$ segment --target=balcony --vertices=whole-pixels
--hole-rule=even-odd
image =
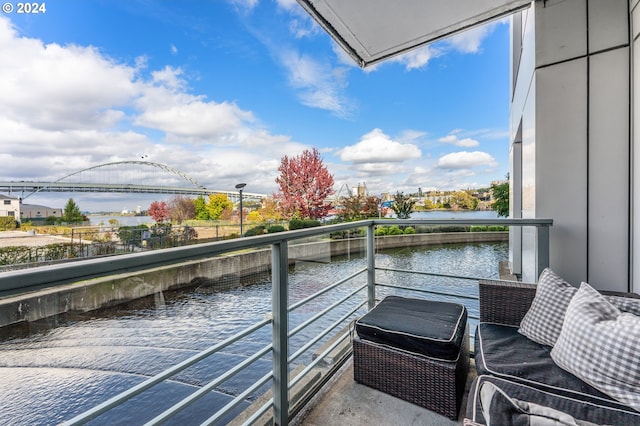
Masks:
[[[155,292],[167,290],[172,282],[197,282],[199,286],[218,286],[230,281],[260,281],[266,276],[271,285],[271,302],[268,311],[259,312],[261,319],[155,375],[148,375],[133,387],[69,417],[64,424],[105,423],[123,409],[134,409],[147,413],[144,424],[177,423],[182,416],[191,424],[336,424],[378,424],[383,423],[456,424],[437,414],[355,383],[350,360],[352,322],[388,294],[399,294],[439,300],[455,300],[468,306],[470,327],[474,327],[478,320],[477,291],[460,291],[457,284],[441,286],[429,284],[436,282],[466,282],[467,289],[476,287],[477,280],[485,277],[457,275],[457,271],[409,270],[382,263],[377,252],[394,237],[375,237],[375,227],[394,225],[427,229],[430,233],[401,236],[402,245],[422,245],[425,240],[442,238],[438,226],[493,225],[535,228],[537,237],[536,270],[540,271],[548,265],[549,219],[498,219],[487,220],[370,220],[205,244],[89,260],[0,274],[1,305],[28,306],[32,316],[84,309],[78,305],[80,297],[86,303],[90,293],[95,303],[109,305],[142,294],[143,290]],[[213,357],[250,338],[255,348],[256,334],[268,337],[254,353],[242,353],[241,361],[218,376],[206,380],[193,393],[178,401],[158,401],[157,393],[152,407],[138,405],[142,396]],[[212,392],[260,360],[271,366],[242,391],[227,395],[224,403],[205,413],[189,411]],[[334,264],[338,259],[358,260],[333,280],[301,293],[289,285],[292,271],[320,264]],[[35,299],[58,301],[38,310]],[[473,233],[466,232],[456,236],[462,241]],[[96,291],[106,282],[110,291]],[[114,277],[121,277],[122,290]],[[29,316],[13,320],[33,320]]]

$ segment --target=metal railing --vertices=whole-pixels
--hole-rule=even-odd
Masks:
[[[271,325],[271,341],[251,355],[186,398],[168,408],[145,424],[152,425],[164,422],[258,360],[270,356],[272,369],[206,419],[202,424],[214,424],[229,416],[240,404],[270,383],[271,395],[243,419],[244,424],[251,424],[263,416],[271,414],[274,424],[285,425],[300,406],[327,381],[330,374],[348,358],[350,351],[337,356],[332,366],[311,382],[310,390],[300,396],[293,390],[314,374],[327,355],[335,352],[348,341],[350,323],[365,311],[364,304],[369,310],[376,304],[376,287],[395,290],[422,291],[432,295],[439,295],[437,291],[412,288],[376,281],[376,271],[400,273],[419,273],[477,280],[477,278],[389,268],[376,268],[375,227],[384,225],[415,226],[430,226],[459,224],[478,225],[529,226],[537,230],[536,270],[540,271],[549,264],[549,231],[552,221],[543,219],[448,220],[367,220],[233,240],[135,254],[105,259],[96,259],[29,270],[0,273],[0,291],[16,292],[36,289],[51,285],[51,277],[56,277],[56,282],[65,283],[74,282],[93,277],[117,274],[127,271],[143,271],[147,269],[268,246],[271,251],[271,280],[272,288],[271,311],[268,317],[120,394],[65,422],[65,426],[83,424],[118,406],[167,379],[254,333]],[[364,228],[363,256],[366,260],[366,266],[356,270],[295,303],[290,303],[289,284],[289,267],[299,259],[290,258],[290,250],[311,241],[329,244],[329,233]],[[290,323],[290,314],[338,289],[342,292],[334,302],[314,311],[298,325]],[[322,324],[316,334],[293,352],[290,341],[301,331],[326,319],[330,312],[337,317],[329,324]],[[295,362],[310,350],[315,350],[314,357],[303,363],[302,371],[292,371]],[[333,253],[324,251],[325,256]],[[461,296],[471,299],[475,296]]]

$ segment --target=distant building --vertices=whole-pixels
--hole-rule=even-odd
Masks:
[[[59,208],[54,208],[40,205],[28,204],[23,204],[19,198],[9,197],[0,194],[0,217],[4,217],[9,216],[13,217],[18,221],[38,219],[45,219],[51,216],[58,217],[62,217],[63,210]]]
[[[0,216],[4,217],[9,216],[13,217],[18,221],[20,217],[20,199],[16,198],[8,197],[0,194]]]
[[[63,213],[63,209],[58,208],[54,208],[45,206],[32,204],[20,204],[20,217],[21,221],[37,219],[45,219],[49,217],[62,217]]]

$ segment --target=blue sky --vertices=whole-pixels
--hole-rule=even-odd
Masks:
[[[3,180],[54,180],[82,169],[110,162],[144,159],[177,168],[210,189],[232,190],[237,182],[247,182],[245,191],[270,194],[277,190],[275,182],[281,157],[299,155],[303,150],[317,147],[335,180],[335,191],[365,183],[371,195],[433,189],[451,190],[487,186],[494,180],[503,179],[508,171],[509,99],[509,19],[495,22],[363,70],[350,60],[293,0],[170,0],[119,1],[99,0],[49,0],[46,12],[34,15],[0,13],[0,166]],[[61,206],[72,195],[83,210],[136,208],[162,196],[147,197],[76,194],[38,194],[25,202]]]

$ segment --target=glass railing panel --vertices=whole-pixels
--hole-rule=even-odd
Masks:
[[[351,322],[366,312],[366,257],[365,228],[355,227],[306,238],[289,241],[289,301],[288,305],[289,335],[288,357],[289,361],[289,394],[293,411],[326,380],[333,367],[343,362],[351,352],[348,338]]]
[[[143,369],[137,380],[129,383],[129,388],[114,387],[112,392],[86,401],[59,420],[65,420],[86,410],[86,419],[94,416],[98,407],[120,390],[124,404],[96,419],[101,421],[126,412],[145,414],[130,423],[161,422],[169,418],[171,423],[198,418],[201,423],[226,422],[242,410],[245,422],[262,421],[281,407],[282,388],[272,389],[276,351],[280,344],[273,331],[285,315],[286,332],[282,334],[286,347],[285,407],[292,413],[307,401],[349,355],[353,321],[366,312],[372,283],[376,282],[375,297],[378,301],[390,294],[458,301],[467,305],[472,322],[477,316],[477,278],[497,278],[496,262],[508,257],[505,243],[498,241],[482,242],[446,241],[433,251],[433,241],[426,242],[417,234],[442,235],[442,226],[514,225],[512,221],[473,221],[469,224],[449,221],[392,221],[402,230],[412,227],[416,234],[366,236],[377,227],[388,226],[391,222],[375,220],[281,233],[194,246],[182,247],[66,265],[57,265],[55,273],[39,269],[0,274],[0,290],[23,282],[28,289],[40,288],[55,276],[68,282],[79,281],[88,274],[116,275],[136,271],[129,283],[140,290],[154,286],[160,270],[163,279],[174,284],[148,297],[150,307],[133,306],[135,313],[124,310],[113,315],[112,322],[122,325],[138,316],[141,321],[108,337],[112,339],[128,336],[130,344],[120,345],[115,339],[97,346],[109,348],[103,360],[115,366],[119,360],[138,360]],[[162,398],[176,382],[182,386],[177,399]],[[286,295],[284,310],[276,309],[272,298],[275,293]],[[86,337],[85,329],[71,327],[72,335]],[[550,224],[534,221],[523,225],[533,228]],[[276,262],[276,253],[285,253],[283,261]],[[162,331],[157,337],[150,334],[156,327]],[[544,264],[544,254],[535,266]],[[153,411],[143,409],[153,402]],[[154,387],[159,393],[145,393]],[[286,424],[286,414],[278,416]],[[130,353],[120,346],[131,347]]]

